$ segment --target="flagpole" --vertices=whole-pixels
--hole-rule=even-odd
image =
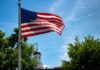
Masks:
[[[18,36],[18,70],[21,70],[21,0],[18,0],[18,33],[19,31]]]

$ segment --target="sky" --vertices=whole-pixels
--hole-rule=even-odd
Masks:
[[[56,14],[62,17],[63,21],[65,25],[65,27],[61,36],[59,36],[56,32],[52,32],[47,34],[45,34],[34,36],[28,38],[28,43],[32,44],[37,43],[38,45],[39,50],[42,54],[42,62],[44,66],[51,67],[56,67],[61,66],[62,60],[66,60],[68,61],[71,59],[68,56],[67,51],[68,53],[68,44],[70,43],[74,43],[74,40],[75,36],[78,36],[80,40],[83,40],[85,36],[90,35],[94,36],[96,38],[100,38],[100,0],[22,0],[22,7],[29,10],[37,12],[46,12]],[[0,0],[0,30],[6,32],[6,36],[9,36],[12,32],[13,34],[13,29],[16,27],[18,27],[18,7],[17,0]]]

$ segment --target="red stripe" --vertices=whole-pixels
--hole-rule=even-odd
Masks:
[[[55,21],[62,22],[62,20],[55,18],[51,18],[39,17],[38,15],[38,18],[43,20],[52,21],[50,20]]]
[[[37,12],[37,14],[49,16],[55,16],[62,19],[62,18],[57,15],[49,13]]]
[[[28,24],[26,25],[21,26],[21,28],[31,27],[29,28],[38,26],[43,27],[41,26],[46,27],[56,27],[56,25],[47,24],[49,25],[45,24],[34,24],[36,25],[32,24]]]
[[[31,23],[33,24],[21,25],[21,28],[29,27],[34,26],[40,26],[44,24],[37,24]]]
[[[37,33],[33,33],[25,35],[22,35],[22,38],[26,37],[33,36],[46,33],[50,32],[54,32],[51,30],[50,31],[46,31]]]

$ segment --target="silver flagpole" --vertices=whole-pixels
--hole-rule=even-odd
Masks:
[[[18,0],[18,32],[19,30],[18,37],[18,70],[21,70],[21,0]]]

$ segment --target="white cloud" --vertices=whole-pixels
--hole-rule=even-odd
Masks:
[[[49,68],[51,66],[44,64],[43,66],[44,70],[45,68]]]
[[[63,47],[62,45],[62,54],[59,56],[61,60],[65,60],[69,61],[70,59],[68,55],[68,49],[67,51],[68,45],[66,43]]]

